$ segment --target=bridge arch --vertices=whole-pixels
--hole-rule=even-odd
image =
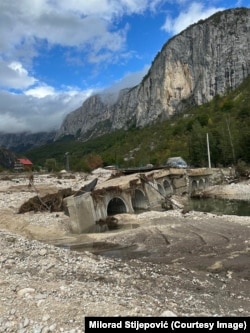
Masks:
[[[196,189],[197,191],[198,185],[197,187],[197,182],[194,178],[191,183],[191,192],[195,191]]]
[[[127,213],[127,210],[125,202],[120,198],[118,197],[113,197],[109,202],[107,206],[107,216],[111,216],[116,214]]]
[[[165,195],[164,189],[162,185],[158,183],[157,184],[157,188],[159,193],[164,197]]]
[[[132,206],[134,210],[144,209],[148,209],[149,206],[147,198],[143,192],[143,191],[139,189],[135,189],[134,194],[131,199]]]
[[[198,182],[198,186],[200,190],[201,188],[201,190],[205,188],[205,183],[203,179],[201,177]]]
[[[165,179],[163,182],[163,185],[165,192],[166,195],[169,195],[173,193],[173,188],[172,190],[171,182],[169,180]]]

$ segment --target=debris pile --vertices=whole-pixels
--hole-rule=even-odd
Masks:
[[[63,199],[67,197],[75,194],[75,190],[74,192],[71,188],[65,188],[67,189],[62,189],[57,192],[57,193],[50,194],[44,195],[46,196],[41,197],[37,195],[31,198],[27,201],[21,205],[18,211],[19,214],[28,212],[32,211],[39,212],[47,211],[51,212],[55,212],[64,211],[65,207]]]

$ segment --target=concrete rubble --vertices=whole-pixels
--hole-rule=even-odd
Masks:
[[[18,207],[35,194],[34,190],[28,188],[26,179],[0,180],[0,332],[30,333],[61,332],[77,333],[84,332],[84,316],[250,316],[249,273],[249,249],[250,217],[224,216],[191,212],[184,214],[179,210],[161,212],[151,211],[136,215],[122,214],[117,218],[123,227],[117,231],[107,232],[98,234],[72,235],[68,228],[69,217],[62,212],[54,213],[35,213],[17,214]],[[51,177],[47,175],[35,176],[35,185],[39,193],[46,193],[68,187],[77,190],[97,174],[93,174],[88,180],[80,174],[71,179]],[[93,246],[98,243],[118,245],[124,248],[135,247],[136,251],[130,253],[131,257],[124,257],[110,253],[94,253]],[[79,242],[92,244],[92,250],[75,251],[54,245],[63,243],[74,244]],[[247,191],[250,186],[249,181],[242,188]],[[99,180],[106,179],[102,173]]]

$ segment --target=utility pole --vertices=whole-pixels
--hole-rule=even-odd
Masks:
[[[208,161],[208,167],[211,168],[211,163],[210,154],[209,139],[208,133],[206,133],[207,143],[207,147]]]
[[[69,169],[69,152],[67,152],[65,153],[66,161],[66,170],[68,173]]]

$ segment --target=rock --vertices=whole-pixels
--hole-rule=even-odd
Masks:
[[[249,22],[250,10],[238,8],[217,13],[209,18],[192,25],[168,41],[162,48],[155,58],[150,69],[147,74],[139,84],[133,88],[129,87],[113,94],[96,94],[85,100],[81,107],[67,115],[55,137],[57,139],[66,135],[79,136],[85,139],[119,129],[125,129],[131,126],[144,127],[162,119],[167,119],[177,113],[183,111],[191,105],[200,105],[212,100],[217,95],[223,95],[228,88],[234,89],[249,75]],[[110,126],[105,125],[109,122]]]
[[[173,312],[169,310],[164,311],[160,316],[163,317],[177,317],[177,315]]]
[[[30,322],[28,318],[25,318],[24,323],[23,321],[23,326],[24,328],[28,326]]]
[[[249,244],[250,222],[249,217],[227,216],[219,216],[190,211],[185,218],[180,211],[157,212],[151,211],[136,215],[121,214],[118,225],[136,224],[135,230],[126,228],[100,234],[74,235],[67,233],[61,233],[63,213],[56,219],[48,213],[25,214],[21,216],[16,214],[15,209],[20,203],[20,188],[14,188],[8,197],[5,196],[6,183],[0,183],[0,196],[5,204],[0,203],[0,332],[34,333],[59,332],[71,332],[80,333],[84,332],[84,316],[160,316],[164,317],[183,316],[250,316],[248,248]],[[70,250],[52,245],[66,240],[70,243],[91,244],[87,251]],[[35,180],[47,190],[57,182],[56,178],[42,175]],[[15,204],[14,210],[5,210],[6,202],[11,198]],[[108,244],[116,245],[110,251],[106,251]],[[66,187],[73,185],[72,180],[68,180]],[[104,249],[98,253],[99,246],[106,245]],[[82,186],[79,175],[76,184]],[[14,242],[9,242],[10,238],[15,238]],[[21,199],[26,200],[30,193]]]
[[[43,249],[39,251],[39,255],[41,256],[45,256],[47,254],[47,250],[45,249]]]
[[[28,294],[34,293],[35,291],[35,289],[31,288],[24,288],[20,290],[17,292],[17,295],[20,297],[26,296]]]

